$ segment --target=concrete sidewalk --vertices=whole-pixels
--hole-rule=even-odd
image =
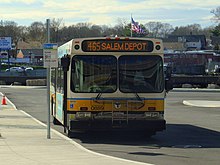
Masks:
[[[10,164],[22,165],[87,165],[147,165],[147,163],[138,162],[117,158],[101,154],[88,150],[83,147],[75,142],[71,139],[52,129],[51,130],[51,139],[47,139],[47,131],[46,126],[30,116],[24,112],[20,110],[16,110],[16,107],[6,98],[7,105],[0,105],[0,165],[12,165]],[[183,103],[187,105],[194,106],[206,106],[211,107],[215,106],[220,107],[219,101],[213,102],[201,100],[185,100]],[[0,92],[0,99],[2,102],[2,96]]]
[[[184,100],[183,103],[185,105],[191,106],[202,107],[214,108],[215,107],[220,107],[220,101],[215,101],[201,100]]]
[[[30,116],[24,112],[16,109],[16,107],[7,99],[7,105],[0,105],[0,165],[10,165],[14,164],[19,165],[94,165],[147,165],[147,163],[144,163],[127,160],[96,153],[92,151],[86,149],[69,138],[56,131],[52,129],[51,132],[51,139],[47,139],[47,131],[46,126]],[[2,96],[0,92],[0,99],[2,102]]]

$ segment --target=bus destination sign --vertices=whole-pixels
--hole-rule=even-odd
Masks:
[[[152,52],[153,50],[153,42],[148,40],[105,40],[101,39],[103,40],[84,40],[82,43],[82,50],[85,52]]]

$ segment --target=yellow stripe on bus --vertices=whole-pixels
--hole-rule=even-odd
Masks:
[[[98,101],[92,100],[68,100],[67,103],[67,110],[70,111],[85,111],[83,110],[92,111],[136,111],[147,111],[145,110],[154,111],[164,111],[164,100],[145,100],[141,101],[133,100],[128,101],[124,100],[117,101],[115,100],[96,100]]]

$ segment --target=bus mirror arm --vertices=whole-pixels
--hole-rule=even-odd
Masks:
[[[168,92],[173,89],[173,85],[171,77],[170,79],[166,79],[165,82],[165,88],[166,92]]]
[[[169,66],[166,67],[165,76],[166,78],[170,79],[172,74],[172,68]]]
[[[70,57],[67,55],[63,55],[65,56],[61,58],[61,65],[65,73],[66,72],[69,70],[70,61]]]

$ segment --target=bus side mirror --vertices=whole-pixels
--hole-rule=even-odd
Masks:
[[[70,57],[67,55],[65,55],[65,56],[61,58],[61,65],[65,73],[66,72],[69,70],[70,61]]]
[[[173,84],[171,79],[166,79],[165,82],[165,88],[166,92],[168,92],[173,89]]]
[[[172,68],[170,66],[166,66],[165,68],[164,66],[165,73],[165,77],[169,79],[171,78],[172,72]]]

